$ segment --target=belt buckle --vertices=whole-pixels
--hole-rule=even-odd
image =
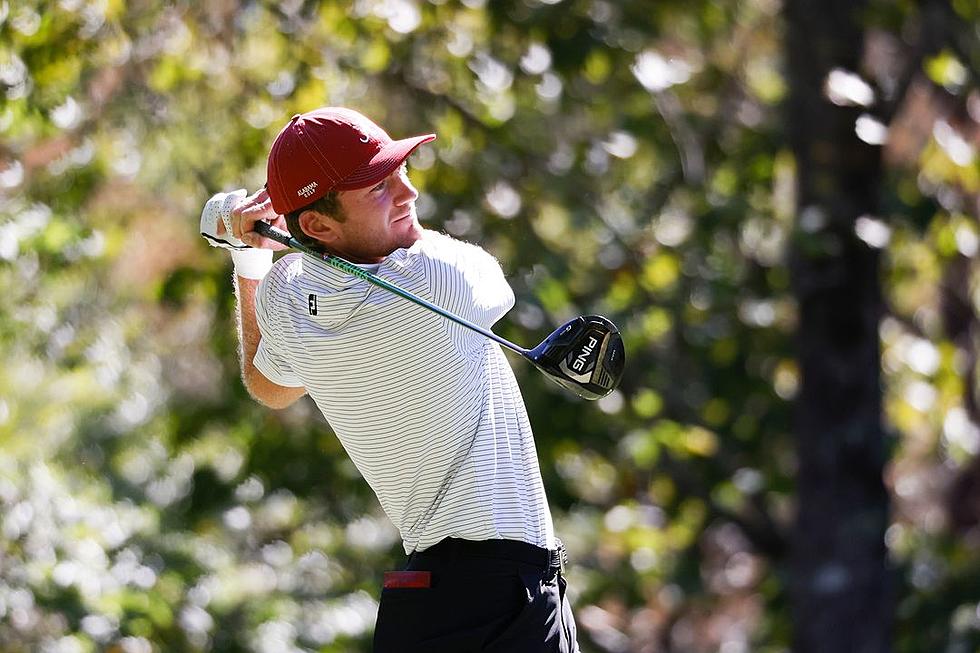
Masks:
[[[557,536],[555,539],[556,549],[558,559],[559,569],[563,574],[568,564],[568,559],[567,550],[564,544]]]

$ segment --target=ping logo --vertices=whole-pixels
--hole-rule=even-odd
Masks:
[[[297,195],[306,198],[311,196],[319,184],[315,181],[314,181],[301,188],[297,191]]]
[[[317,315],[317,296],[314,294],[310,294],[308,297],[309,312],[311,316]]]
[[[579,353],[575,357],[571,364],[572,369],[579,373],[585,371],[589,358],[599,341],[593,336],[589,336],[589,340],[587,344],[584,345]]]

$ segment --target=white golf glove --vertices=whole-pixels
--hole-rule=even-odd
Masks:
[[[211,246],[230,250],[236,274],[242,277],[252,279],[262,279],[272,267],[273,251],[268,249],[253,248],[233,235],[231,221],[231,212],[247,195],[245,188],[228,193],[218,193],[207,201],[201,215],[200,232]],[[218,220],[224,224],[224,234],[218,234]]]
[[[234,236],[232,232],[231,213],[235,206],[247,196],[247,192],[244,188],[228,193],[217,193],[207,201],[201,215],[200,229],[201,233],[211,246],[234,250],[241,250],[250,249],[250,246]],[[219,235],[218,230],[219,219],[224,225],[224,233]]]

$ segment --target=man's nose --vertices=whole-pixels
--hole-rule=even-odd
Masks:
[[[403,205],[412,202],[418,198],[418,192],[411,183],[407,175],[403,173],[396,176],[396,204]]]

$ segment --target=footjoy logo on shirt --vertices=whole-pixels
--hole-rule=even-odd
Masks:
[[[313,181],[297,191],[297,195],[305,198],[311,196],[317,187],[318,185],[316,181]]]
[[[317,315],[317,296],[314,294],[310,294],[308,298],[309,308],[309,313],[313,316]]]

